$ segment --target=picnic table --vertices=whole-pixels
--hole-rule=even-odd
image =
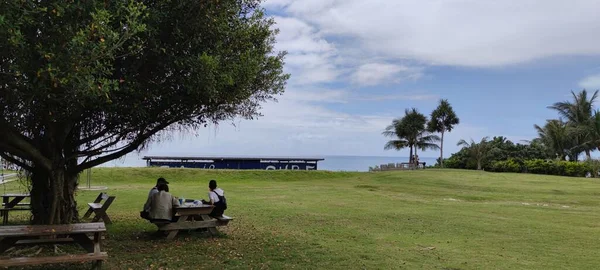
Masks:
[[[214,205],[187,203],[187,202],[182,205],[174,209],[175,213],[178,218],[177,222],[168,222],[159,221],[157,222],[152,222],[157,225],[160,231],[165,231],[168,233],[167,238],[169,240],[173,239],[182,230],[193,230],[205,228],[212,234],[214,235],[218,234],[217,226],[226,226],[232,218],[225,216],[218,218],[213,218],[209,216],[214,207]]]
[[[0,227],[0,254],[15,246],[22,245],[33,245],[52,244],[54,245],[76,243],[80,245],[87,253],[83,254],[72,254],[56,256],[32,257],[22,257],[0,258],[0,267],[6,267],[47,264],[62,263],[71,263],[91,261],[94,262],[94,267],[100,269],[102,265],[102,261],[106,260],[108,256],[106,252],[101,252],[101,234],[106,232],[105,224],[100,221],[95,223],[64,224],[58,225],[30,225],[8,226]],[[86,234],[93,234],[92,239]]]
[[[31,194],[22,194],[12,193],[10,194],[6,194],[0,195],[2,198],[2,207],[0,210],[0,214],[3,219],[3,225],[8,224],[8,215],[10,211],[23,210],[30,210],[30,203],[21,203],[25,198],[29,198]]]

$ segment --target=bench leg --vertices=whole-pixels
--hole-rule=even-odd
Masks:
[[[90,207],[84,215],[83,217],[84,219],[90,217],[90,216],[93,212],[93,209]]]
[[[219,232],[217,228],[215,227],[211,227],[207,228],[210,234],[214,236],[219,234]],[[205,221],[211,220],[212,218],[210,216],[206,215],[200,215],[201,219]]]
[[[101,219],[107,224],[111,224],[112,222],[109,217],[106,213],[107,212],[96,210],[96,215],[92,220],[92,222],[97,222]]]
[[[101,260],[99,260],[95,262],[94,261],[92,269],[98,270],[102,269],[102,267],[103,261]]]

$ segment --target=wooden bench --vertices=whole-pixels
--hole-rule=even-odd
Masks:
[[[116,196],[109,196],[105,193],[100,193],[96,199],[92,203],[88,203],[89,208],[83,217],[84,219],[90,217],[91,213],[95,213],[95,217],[92,220],[92,222],[96,222],[100,220],[104,221],[107,225],[112,223],[109,217],[106,212],[114,200]],[[103,201],[104,199],[104,203],[100,203]]]
[[[108,258],[107,252],[101,252],[101,234],[106,232],[105,224],[100,221],[95,223],[87,223],[56,225],[36,225],[8,226],[0,227],[0,254],[11,248],[18,245],[66,244],[77,243],[89,253],[85,254],[75,254],[55,256],[35,257],[17,257],[0,259],[0,267],[8,267],[34,265],[64,263],[87,262],[94,262],[94,268],[100,269],[103,261]],[[86,234],[94,234],[92,239]]]
[[[0,208],[0,215],[3,220],[3,225],[6,225],[8,222],[9,213],[12,211],[26,211],[31,210],[30,203],[26,202],[22,202],[25,198],[29,198],[31,194],[4,194],[0,196],[2,199],[2,208]]]
[[[214,207],[211,205],[188,205],[186,206],[182,206],[175,208],[176,214],[179,218],[176,222],[160,221],[151,221],[157,226],[159,231],[167,232],[167,240],[171,240],[175,238],[179,231],[183,231],[201,229],[207,229],[209,233],[215,235],[219,233],[216,227],[221,226],[226,226],[233,218],[226,216],[215,218],[210,217],[209,215]]]
[[[3,225],[9,224],[8,223],[9,212],[16,211],[29,211],[32,209],[29,207],[16,207],[12,208],[0,208],[0,216],[2,216],[3,220]]]

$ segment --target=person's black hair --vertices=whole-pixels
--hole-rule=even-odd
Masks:
[[[157,179],[156,187],[157,186],[160,184],[168,184],[168,183],[165,178],[161,177]]]
[[[216,189],[217,188],[217,184],[216,180],[210,180],[209,184],[209,188],[212,190]]]
[[[159,191],[164,191],[169,192],[169,188],[167,184],[163,183],[161,183],[157,185],[158,192]]]

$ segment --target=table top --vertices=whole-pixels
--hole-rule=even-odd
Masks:
[[[186,209],[201,208],[211,208],[215,207],[213,205],[205,204],[201,204],[187,203],[183,203],[185,204],[175,207],[178,208]]]
[[[14,193],[10,194],[11,193],[7,194],[4,194],[0,195],[0,197],[29,197],[32,195],[28,194],[18,194]]]

